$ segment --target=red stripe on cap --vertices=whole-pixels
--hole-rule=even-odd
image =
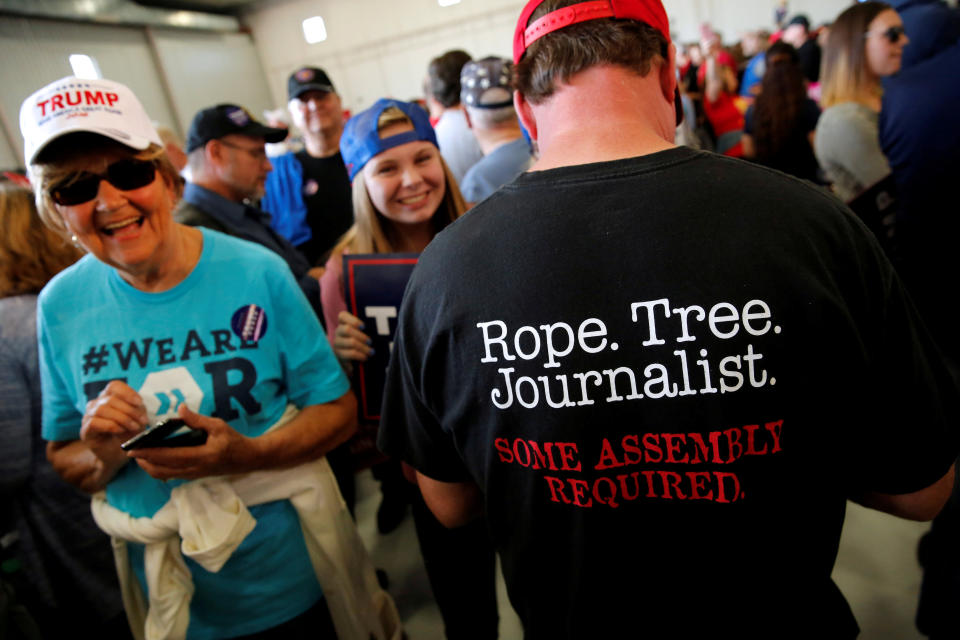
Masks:
[[[622,19],[633,19],[654,27],[670,42],[668,19],[661,0],[593,0],[568,6],[549,13],[527,26],[531,15],[544,0],[531,0],[525,7],[520,17],[515,31],[513,52],[515,65],[519,62],[527,48],[536,40],[556,30],[578,23],[600,18],[611,17]]]

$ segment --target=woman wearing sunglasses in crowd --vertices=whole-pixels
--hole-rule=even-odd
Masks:
[[[816,157],[837,195],[845,202],[850,202],[859,194],[890,175],[890,167],[880,147],[878,132],[878,121],[882,95],[881,79],[899,72],[904,48],[909,41],[898,13],[885,3],[870,1],[857,4],[844,11],[831,26],[824,55],[821,76],[821,106],[824,110],[817,124],[814,143]]]
[[[43,403],[42,428],[49,460],[64,478],[94,495],[92,505],[97,524],[114,537],[117,567],[130,624],[137,638],[338,638],[400,637],[382,630],[376,606],[395,611],[388,596],[380,590],[323,454],[352,435],[357,404],[315,316],[283,261],[259,246],[211,231],[176,224],[171,213],[183,186],[141,104],[127,87],[111,81],[64,78],[30,95],[21,108],[20,122],[39,212],[45,223],[89,254],[53,279],[40,294],[37,317]],[[206,437],[200,445],[123,450],[121,444],[163,419],[176,416]]]
[[[349,370],[355,362],[366,361],[373,354],[361,320],[347,311],[343,275],[343,253],[421,253],[434,236],[465,212],[466,206],[453,175],[439,153],[437,140],[426,112],[419,105],[381,98],[373,106],[348,120],[339,146],[352,181],[355,223],[334,248],[321,281],[321,296],[328,334],[336,354]],[[444,622],[447,638],[497,638],[498,617],[495,592],[494,553],[482,520],[454,530],[447,529],[436,520],[414,488],[413,505],[414,521],[428,576]],[[381,480],[384,500],[397,499],[387,494],[406,489],[396,486],[389,470]],[[413,469],[404,470],[409,478],[416,478]],[[387,461],[386,468],[393,463],[399,470],[399,462]]]

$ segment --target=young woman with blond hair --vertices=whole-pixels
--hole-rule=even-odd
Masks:
[[[361,320],[346,310],[342,262],[344,253],[421,253],[437,234],[467,210],[453,174],[441,156],[427,112],[415,104],[382,99],[347,122],[341,141],[341,151],[352,181],[355,223],[334,249],[321,281],[321,296],[329,338],[338,357],[349,370],[353,362],[364,362],[373,354]],[[417,490],[401,476],[399,461],[389,460],[379,470],[384,498],[378,513],[378,529],[387,533],[405,513],[405,496],[412,495],[414,521],[427,573],[444,622],[446,638],[497,638],[498,617],[495,590],[495,556],[482,519],[452,531],[440,524],[422,501]],[[410,479],[417,477],[411,468],[405,472]]]
[[[822,91],[821,106],[824,110],[816,129],[814,148],[819,163],[840,199],[847,202],[888,176],[891,170],[879,144],[878,121],[882,95],[881,78],[899,72],[904,47],[909,43],[902,21],[896,11],[883,2],[869,1],[857,4],[844,11],[831,26],[824,55],[821,82]]]

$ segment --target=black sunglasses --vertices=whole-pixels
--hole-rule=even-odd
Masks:
[[[141,188],[153,182],[156,172],[156,165],[151,161],[131,159],[125,159],[114,162],[107,167],[105,176],[88,172],[81,172],[50,189],[49,193],[54,202],[60,205],[69,206],[81,204],[96,198],[101,180],[105,180],[118,189],[126,191]]]
[[[896,44],[905,33],[905,28],[901,25],[893,26],[879,33],[884,37],[892,44]],[[866,34],[868,36],[872,33],[868,31]]]

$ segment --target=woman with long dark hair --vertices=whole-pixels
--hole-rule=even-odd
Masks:
[[[743,143],[745,156],[759,163],[812,182],[818,182],[818,165],[813,150],[814,133],[821,111],[814,101],[807,97],[806,86],[799,64],[796,49],[787,43],[777,41],[766,53],[766,69],[762,82],[761,91],[747,112]]]

